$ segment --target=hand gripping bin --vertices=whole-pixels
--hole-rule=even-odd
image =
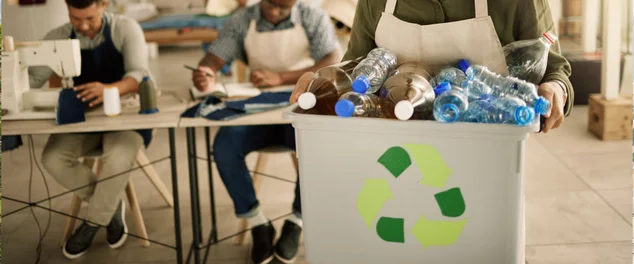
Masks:
[[[292,106],[284,114],[284,118],[292,122],[295,128],[304,224],[304,243],[307,260],[312,264],[421,264],[524,264],[525,238],[523,180],[525,143],[531,128],[505,125],[462,123],[447,124],[429,121],[404,121],[368,118],[345,118],[306,114],[296,106]]]

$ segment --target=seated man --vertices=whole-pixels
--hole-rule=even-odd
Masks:
[[[100,225],[107,226],[107,242],[111,248],[117,248],[123,245],[127,237],[127,228],[124,217],[125,208],[122,198],[129,179],[129,173],[92,185],[98,179],[91,169],[78,161],[80,157],[94,150],[103,149],[101,176],[108,177],[124,172],[133,167],[139,148],[150,143],[151,129],[140,131],[123,131],[100,133],[55,134],[50,136],[42,154],[42,161],[45,168],[56,181],[67,189],[78,189],[74,193],[89,205],[86,215],[88,220],[81,224],[65,244],[63,250],[64,255],[72,260],[86,253]],[[147,50],[143,33],[139,24],[130,18],[121,17],[105,12],[108,0],[66,0],[71,22],[51,31],[45,36],[45,40],[62,39],[78,39],[81,47],[81,75],[74,78],[74,89],[78,97],[92,107],[102,103],[104,87],[118,87],[121,96],[137,92],[139,83],[143,77],[148,75],[148,65]],[[42,87],[53,74],[53,71],[47,67],[35,67],[30,69],[30,83],[32,87]]]
[[[294,84],[303,73],[313,71],[336,62],[340,59],[340,49],[333,27],[327,14],[321,10],[293,0],[262,0],[259,4],[238,10],[220,31],[208,54],[200,61],[198,71],[193,71],[193,83],[201,92],[210,89],[215,83],[215,78],[207,76],[207,72],[214,75],[227,61],[236,58],[248,64],[251,71],[250,81],[257,87],[263,87]],[[296,186],[293,208],[294,213],[285,223],[275,250],[273,246],[275,230],[259,208],[259,204],[245,160],[246,154],[269,146],[280,145],[295,149],[294,128],[290,125],[264,125],[260,126],[226,127],[221,128],[215,138],[213,149],[219,173],[234,203],[236,215],[240,218],[247,218],[252,231],[253,243],[252,257],[255,264],[267,263],[272,260],[274,253],[282,262],[291,263],[296,257],[302,225],[299,187]]]

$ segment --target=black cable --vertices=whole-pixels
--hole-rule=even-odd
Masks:
[[[36,166],[42,177],[45,187],[48,199],[47,198],[48,204],[48,210],[49,214],[46,227],[38,244],[38,252],[40,252],[41,254],[43,241],[47,234],[49,230],[51,222],[52,214],[51,210],[52,206],[50,196],[51,198],[50,193],[49,186],[48,186],[46,178],[41,167],[40,166],[35,153],[34,143],[32,135],[29,135],[29,141],[32,153],[32,157],[35,162]]]
[[[31,146],[32,148],[32,144],[30,141],[26,143],[30,146],[28,147],[29,155],[29,159],[30,165],[29,176],[28,199],[28,203],[32,205],[32,190],[33,168],[33,161],[31,153],[32,151]],[[34,211],[33,207],[29,207],[30,211],[36,223],[38,229],[39,241],[41,242],[43,235],[42,237],[42,232],[40,224],[38,219]],[[41,243],[38,243],[38,245],[36,248],[36,257],[35,264],[39,263],[41,256]]]

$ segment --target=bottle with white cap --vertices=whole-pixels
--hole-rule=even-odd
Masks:
[[[434,90],[437,99],[434,102],[434,107],[433,114],[436,121],[447,123],[452,123],[458,121],[461,115],[463,115],[467,110],[469,106],[468,98],[463,89],[453,86],[448,82],[441,82]]]
[[[298,98],[299,107],[305,110],[309,110],[315,108],[319,114],[326,115],[335,115],[334,108],[341,95],[352,90],[352,79],[351,75],[354,69],[362,58],[343,62],[330,66],[325,67],[320,69],[314,74],[307,91]]]
[[[432,119],[433,103],[435,99],[434,91],[428,80],[417,74],[413,73],[400,73],[389,78],[380,90],[379,95],[381,108],[385,117],[390,118],[396,118],[400,120],[421,119]]]
[[[348,92],[342,96],[335,106],[335,111],[338,116],[343,117],[382,117],[382,114],[378,96],[371,94],[361,94],[354,92]]]

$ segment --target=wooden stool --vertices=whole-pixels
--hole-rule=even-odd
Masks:
[[[139,205],[132,178],[129,182],[126,188],[126,193],[136,228],[137,235],[141,238],[140,242],[145,248],[150,246],[146,229]],[[164,184],[153,167],[149,165],[149,161],[142,150],[139,150],[136,159],[137,165],[141,166],[144,173],[157,189],[167,204],[173,208],[173,197]],[[81,207],[82,200],[78,196],[73,195],[69,213],[72,217],[68,217],[65,226],[63,236],[62,245],[69,239],[73,231],[77,216]],[[91,168],[98,178],[102,167],[101,157],[102,153],[101,149],[91,153],[83,157],[85,165]]]
[[[278,146],[274,146],[257,151],[258,153],[258,157],[255,168],[254,173],[252,173],[253,183],[256,194],[260,188],[262,176],[257,173],[262,173],[268,160],[270,154],[279,153],[290,153],[296,173],[298,174],[298,160],[295,151],[284,147]],[[235,241],[235,245],[240,245],[243,243],[246,232],[244,232],[248,227],[248,220],[246,218],[238,220],[240,221],[238,229],[238,232],[243,232],[236,236]]]

